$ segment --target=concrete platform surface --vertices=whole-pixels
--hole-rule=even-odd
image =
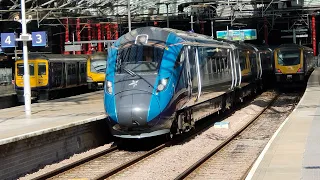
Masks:
[[[287,119],[279,128],[275,135],[270,140],[266,147],[253,166],[246,179],[273,180],[280,180],[288,179],[292,180],[299,179],[320,179],[320,68],[316,68],[309,78],[307,88],[299,103]]]
[[[10,108],[0,110],[0,145],[16,141],[30,137],[78,125],[103,119],[106,117],[104,110],[103,99],[103,91],[98,91],[96,92],[88,93],[76,96],[39,103],[32,104],[32,114],[30,118],[26,118],[24,110],[24,106],[21,106]]]

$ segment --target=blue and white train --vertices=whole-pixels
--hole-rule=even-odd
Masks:
[[[105,110],[108,115],[108,121],[113,135],[122,138],[141,138],[155,136],[168,133],[175,134],[182,133],[194,128],[196,121],[213,113],[227,109],[262,87],[263,78],[273,73],[271,58],[271,50],[266,48],[258,48],[248,44],[214,40],[208,36],[166,28],[148,27],[142,27],[134,30],[120,37],[109,50],[107,61],[106,80],[104,90],[104,100]]]

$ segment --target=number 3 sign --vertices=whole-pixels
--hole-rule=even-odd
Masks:
[[[44,31],[40,31],[38,32],[32,32],[32,46],[46,46],[47,42],[46,32]]]

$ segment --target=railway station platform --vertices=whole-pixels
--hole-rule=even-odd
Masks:
[[[38,135],[86,123],[106,118],[103,102],[103,92],[101,91],[81,95],[39,103],[35,103],[31,105],[32,113],[30,117],[25,117],[24,106],[21,106],[10,108],[0,110],[0,145]]]
[[[17,97],[14,89],[14,85],[13,84],[7,85],[0,84],[0,109],[6,108],[14,106],[18,105],[17,104]]]
[[[0,179],[15,179],[28,173],[32,173],[35,170],[58,161],[68,158],[76,153],[80,153],[105,144],[108,140],[108,131],[105,119],[106,117],[103,102],[103,91],[97,91],[76,96],[48,101],[40,103],[35,103],[31,105],[32,113],[30,117],[25,117],[24,106],[19,106],[0,110]]]
[[[296,107],[290,115],[279,128],[270,140],[254,164],[246,179],[249,180],[253,179],[266,180],[288,179],[292,180],[297,179],[320,179],[320,68],[316,68],[311,75],[308,81],[308,84],[305,93]]]

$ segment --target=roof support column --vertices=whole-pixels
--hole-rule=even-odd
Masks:
[[[81,41],[80,30],[80,20],[81,19],[77,18],[76,23],[76,31],[77,41]],[[76,51],[76,54],[81,54],[81,51]]]
[[[88,20],[88,41],[91,41],[91,22],[92,21]],[[88,43],[88,49],[87,54],[92,54],[91,51],[92,53],[91,43]]]
[[[169,11],[168,13],[169,10],[168,5],[169,7],[169,3],[166,3],[167,13],[166,11],[167,17],[167,28],[169,28],[169,14],[168,16]]]
[[[69,19],[67,19],[69,18],[65,19],[66,24],[65,29],[65,45],[68,41],[69,43]],[[64,54],[71,54],[67,51],[65,51]]]
[[[264,17],[264,34],[265,44],[268,45],[268,32],[267,19],[268,18]]]
[[[129,33],[131,30],[131,14],[130,10],[131,12],[130,4],[130,0],[127,0],[127,4],[128,18],[128,23]]]
[[[316,41],[316,23],[315,16],[313,13],[312,18],[311,26],[312,30],[312,41],[314,56],[318,55],[317,54]]]

